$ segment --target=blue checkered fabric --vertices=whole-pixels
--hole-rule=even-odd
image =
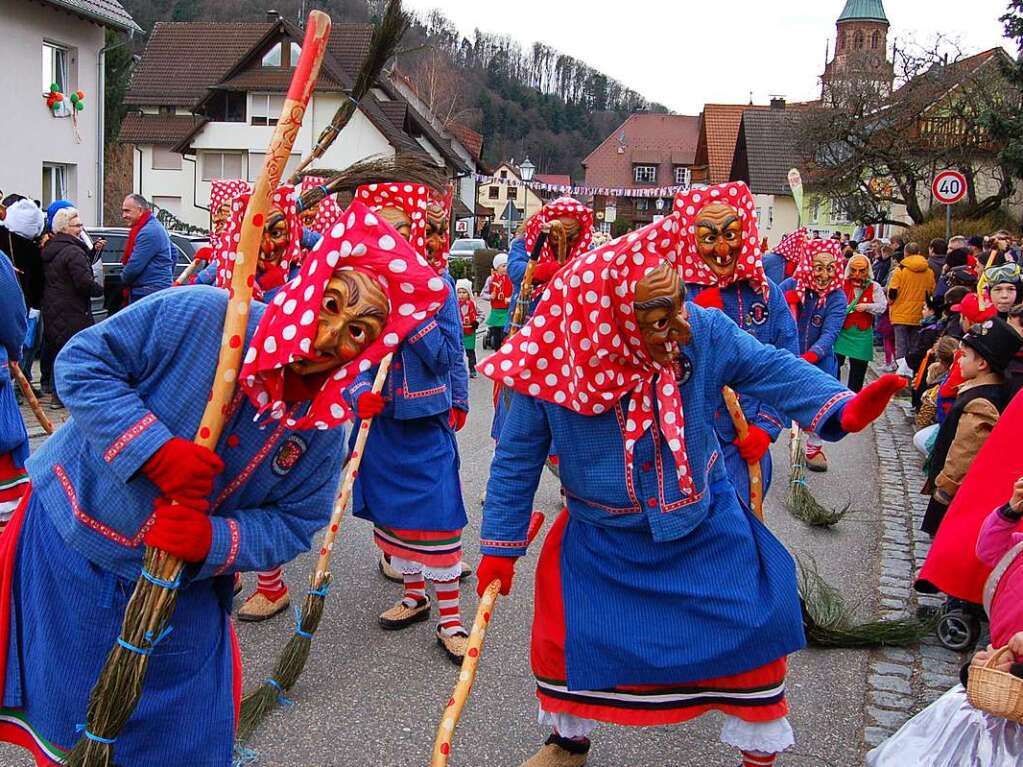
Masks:
[[[834,291],[827,295],[824,305],[818,306],[819,296],[814,290],[807,290],[797,315],[797,329],[801,353],[814,352],[818,358],[817,367],[830,374],[837,375],[837,363],[834,351],[834,345],[845,322],[847,303],[844,291]],[[796,290],[796,281],[791,277],[780,286],[782,291]]]
[[[173,436],[194,439],[213,381],[227,302],[227,292],[203,285],[158,292],[75,336],[58,355],[55,372],[56,386],[72,417],[28,462],[34,494],[65,542],[100,567],[126,579],[138,576],[143,548],[142,541],[158,490],[139,470],[155,451]],[[313,534],[328,520],[335,496],[344,446],[344,429],[293,431],[274,421],[264,427],[254,421],[256,410],[239,392],[230,410],[217,450],[226,465],[212,493],[213,539],[210,553],[201,567],[189,568],[189,577],[199,579],[236,571],[265,570],[288,561],[309,548]],[[265,307],[251,304],[247,333],[250,338]]]
[[[560,477],[570,512],[585,522],[607,528],[649,529],[654,541],[678,540],[693,531],[709,513],[708,486],[729,480],[721,461],[718,437],[712,425],[724,385],[770,405],[792,420],[832,441],[843,436],[836,417],[852,394],[835,380],[787,351],[762,344],[718,311],[688,305],[694,340],[684,350],[689,377],[681,386],[687,451],[695,482],[694,495],[682,497],[669,448],[651,429],[635,445],[634,470],[630,478],[625,472],[624,437],[626,398],[602,416],[584,416],[553,404],[514,394],[491,468],[483,519],[481,551],[486,554],[521,556],[526,550],[525,538],[534,495],[550,447],[560,456]]]
[[[12,263],[5,252],[0,251],[0,335],[0,453],[12,452],[16,465],[23,466],[28,454],[28,436],[16,401],[8,361],[19,361],[27,326],[27,313],[21,289]]]

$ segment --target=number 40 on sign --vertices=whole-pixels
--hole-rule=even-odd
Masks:
[[[953,170],[944,170],[935,175],[932,185],[932,192],[935,200],[940,203],[946,205],[946,239],[951,238],[951,206],[963,199],[967,190],[967,180],[961,172]]]

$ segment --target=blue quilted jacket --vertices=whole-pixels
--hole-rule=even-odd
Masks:
[[[191,286],[158,293],[73,337],[58,356],[55,370],[56,386],[72,417],[27,462],[34,489],[64,542],[102,568],[128,579],[138,576],[143,550],[142,538],[151,525],[157,489],[139,469],[172,436],[193,439],[212,384],[227,302],[227,292],[203,286]],[[213,542],[204,564],[187,568],[189,578],[206,578],[235,571],[264,570],[286,562],[308,549],[313,535],[329,518],[338,483],[345,441],[344,429],[295,431],[284,428],[282,420],[262,428],[254,422],[255,408],[239,392],[231,403],[217,451],[226,465],[212,494]],[[250,338],[265,307],[252,303],[247,334]],[[298,414],[309,404],[295,406]]]
[[[516,557],[525,554],[527,530],[533,499],[550,447],[560,456],[560,478],[571,514],[591,524],[609,528],[649,529],[655,542],[683,538],[707,516],[711,501],[708,487],[729,481],[719,450],[718,439],[711,424],[725,385],[766,403],[828,440],[844,437],[837,417],[852,394],[831,377],[787,351],[763,345],[718,311],[688,305],[694,341],[684,349],[690,373],[680,390],[685,418],[686,447],[695,482],[695,493],[683,497],[674,470],[674,459],[666,443],[652,428],[636,444],[632,477],[625,473],[624,428],[628,395],[606,414],[585,417],[568,409],[515,393],[492,464],[483,518],[481,552]]]

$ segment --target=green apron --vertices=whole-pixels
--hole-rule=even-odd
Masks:
[[[850,358],[865,361],[873,360],[873,327],[863,329],[852,327],[843,327],[834,346],[834,354]],[[867,290],[865,285],[847,308],[846,317],[854,311]]]

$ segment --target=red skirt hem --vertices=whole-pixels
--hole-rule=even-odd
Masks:
[[[20,726],[3,720],[0,724],[0,743],[6,743],[19,747],[31,754],[35,761],[36,767],[59,767],[61,762],[53,761],[26,726]]]

